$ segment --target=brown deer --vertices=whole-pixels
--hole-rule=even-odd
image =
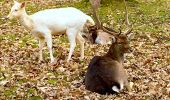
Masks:
[[[93,9],[95,19],[97,20],[97,23],[95,24],[99,25],[98,30],[96,30],[97,35],[98,34],[101,34],[106,33],[111,35],[115,37],[113,38],[112,39],[112,44],[109,49],[109,50],[105,55],[101,56],[95,56],[91,61],[88,67],[87,72],[85,78],[85,85],[86,89],[92,91],[92,92],[96,92],[101,94],[112,93],[117,93],[121,91],[124,87],[125,86],[129,91],[131,88],[133,83],[129,84],[128,80],[128,76],[125,69],[123,67],[124,57],[124,53],[126,53],[130,51],[130,47],[128,37],[132,30],[132,26],[130,24],[128,20],[128,14],[125,0],[124,0],[126,11],[126,23],[128,26],[128,28],[123,34],[120,30],[120,33],[111,30],[107,28],[102,26],[100,23],[101,23],[96,13],[96,9],[93,2],[91,1]]]

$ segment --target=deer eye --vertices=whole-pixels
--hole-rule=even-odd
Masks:
[[[14,11],[18,11],[16,8]]]

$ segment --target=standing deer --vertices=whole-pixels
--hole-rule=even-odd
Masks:
[[[131,32],[132,31],[132,27],[129,23],[128,18],[128,14],[126,4],[126,2],[124,1],[126,9],[126,23],[128,27],[128,28],[123,34],[120,30],[120,33],[114,31],[108,30],[108,28],[99,25],[97,32],[98,34],[102,34],[105,33],[110,34],[115,37],[113,38],[112,39],[112,44],[109,49],[109,50],[105,55],[101,56],[95,56],[91,61],[88,67],[87,72],[85,78],[85,85],[86,89],[92,91],[92,92],[96,92],[101,94],[112,93],[110,94],[122,92],[120,91],[125,88],[123,87],[125,86],[130,92],[130,90],[132,87],[133,83],[129,83],[128,80],[128,76],[126,71],[123,67],[124,57],[124,53],[126,53],[130,51],[130,47],[129,43],[128,36]],[[91,0],[94,16],[97,21],[97,24],[100,24],[100,21],[98,17],[97,18],[96,10]],[[99,29],[101,31],[98,31]],[[102,32],[100,33],[98,33],[98,32]]]
[[[70,60],[77,42],[80,44],[81,57],[79,58],[83,59],[84,57],[84,39],[82,36],[83,28],[86,22],[88,22],[92,25],[94,25],[94,22],[92,18],[81,11],[75,8],[71,7],[64,8],[48,9],[42,11],[36,12],[36,13],[32,15],[28,15],[26,12],[25,7],[26,6],[25,2],[21,3],[14,1],[14,4],[7,18],[11,19],[16,18],[20,21],[21,25],[22,25],[34,35],[39,41],[39,50],[40,48],[39,56],[40,54],[39,60],[41,61],[43,60],[42,53],[43,46],[45,42],[47,42],[47,46],[49,50],[50,54],[51,63],[55,62],[54,61],[52,46],[52,35],[61,34],[66,33],[68,37],[70,44],[70,49],[67,60],[68,61]]]

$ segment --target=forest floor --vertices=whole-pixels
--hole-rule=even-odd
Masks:
[[[13,0],[0,0],[0,99],[5,100],[9,99],[36,100],[46,99],[47,100],[64,100],[68,99],[75,100],[109,100],[113,99],[118,100],[170,100],[170,89],[168,90],[168,84],[170,85],[170,21],[170,0],[129,0],[128,4],[130,20],[133,24],[134,28],[133,33],[133,37],[130,42],[130,44],[133,49],[133,53],[126,54],[124,66],[130,76],[128,80],[134,83],[133,89],[131,93],[124,92],[116,95],[100,95],[86,90],[83,81],[90,60],[96,55],[103,55],[108,51],[109,45],[101,46],[103,45],[90,44],[86,42],[85,47],[85,58],[82,62],[78,59],[79,55],[79,46],[76,47],[72,60],[68,63],[66,63],[69,47],[69,43],[66,35],[56,36],[53,37],[53,49],[57,64],[53,66],[48,65],[50,61],[49,56],[49,52],[45,46],[43,54],[45,60],[41,63],[38,63],[38,43],[30,33],[22,26],[21,26],[17,20],[4,20],[3,17],[9,14],[10,9],[13,4]],[[32,14],[37,11],[49,8],[63,7],[68,6],[73,6],[90,15],[92,14],[88,0],[84,0],[81,2],[72,2],[65,0],[68,2],[61,2],[58,0],[31,0],[31,2],[27,2],[27,7],[26,7],[28,14]],[[117,1],[112,5],[103,4],[100,10],[100,16],[105,25],[117,27],[122,21],[124,15],[123,4]],[[24,1],[26,0],[19,0]]]

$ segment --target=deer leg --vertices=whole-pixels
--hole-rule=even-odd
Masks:
[[[47,42],[47,46],[49,50],[50,54],[51,63],[55,62],[54,61],[53,53],[52,48],[52,38],[51,33],[47,33],[49,34],[45,36],[46,42]]]
[[[42,54],[44,43],[45,43],[44,39],[39,39],[39,62],[43,61],[43,52]]]
[[[80,45],[80,53],[81,57],[80,55],[80,60],[84,59],[84,45],[85,41],[84,38],[79,34],[81,33],[78,33],[76,39]]]
[[[73,30],[68,30],[66,33],[68,37],[70,43],[70,47],[69,54],[67,60],[68,63],[69,61],[70,60],[72,55],[74,51],[74,49],[76,45],[76,39],[75,41],[77,33],[76,31],[72,29]]]

